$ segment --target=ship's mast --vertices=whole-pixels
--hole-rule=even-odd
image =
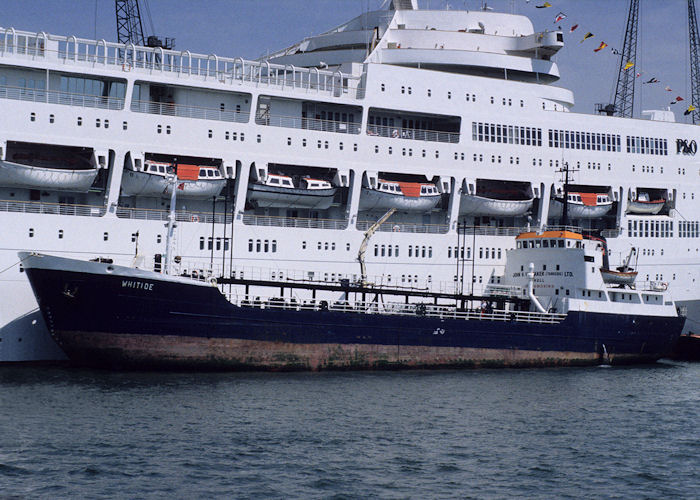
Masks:
[[[700,123],[700,97],[700,37],[698,34],[698,28],[697,17],[694,0],[688,0],[688,14],[689,32],[690,54],[691,78],[691,103],[696,108],[692,113],[692,121],[694,125]]]
[[[636,64],[636,58],[638,31],[639,7],[639,0],[630,0],[630,4],[623,47],[620,59],[616,91],[614,102],[614,116],[631,118],[633,114],[635,82],[635,70],[628,67],[625,69],[628,63]],[[693,0],[688,0],[691,4]]]

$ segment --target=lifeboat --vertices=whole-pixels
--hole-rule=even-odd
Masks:
[[[441,196],[436,186],[431,183],[392,181],[379,179],[377,188],[362,187],[359,205],[359,210],[388,210],[393,208],[400,211],[415,212],[427,212],[436,207],[440,200]]]
[[[65,157],[46,155],[39,153],[19,152],[11,156],[13,161],[5,160],[0,160],[0,185],[11,187],[79,192],[87,192],[92,185],[99,170],[87,163],[83,166],[78,159]]]
[[[659,213],[663,207],[666,201],[665,199],[661,198],[655,200],[651,200],[649,194],[646,192],[639,192],[637,199],[633,201],[629,201],[627,209],[628,213],[648,215],[655,215]]]
[[[615,271],[610,269],[600,268],[601,275],[604,283],[609,284],[615,284],[625,286],[629,286],[633,285],[636,279],[638,273],[635,271]]]
[[[178,197],[203,198],[210,198],[219,194],[226,182],[218,168],[214,166],[198,165],[173,164],[164,162],[146,160],[142,170],[125,170],[122,182],[122,196],[147,196],[158,197],[170,195],[168,175],[177,172],[178,179],[188,181],[178,185]]]
[[[572,219],[592,219],[601,217],[607,214],[611,209],[613,203],[607,193],[568,192],[568,217]],[[563,213],[563,199],[556,198],[551,201],[549,215],[551,217],[561,217]]]
[[[276,174],[268,174],[262,182],[250,183],[248,190],[248,200],[259,208],[293,208],[328,209],[332,203],[337,189],[329,181],[307,177],[299,178],[299,184],[295,185],[291,176]]]
[[[531,208],[534,200],[529,184],[519,182],[507,181],[485,180],[478,179],[476,185],[476,194],[469,194],[463,191],[460,198],[459,214],[473,216],[489,216],[512,217],[525,215]]]

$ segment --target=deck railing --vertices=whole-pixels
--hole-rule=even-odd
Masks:
[[[41,214],[98,217],[105,216],[106,208],[102,206],[54,203],[34,201],[0,200],[0,212],[17,212]]]
[[[525,311],[493,310],[487,312],[480,308],[465,310],[460,310],[450,305],[437,305],[429,303],[379,302],[345,301],[335,302],[324,300],[287,300],[277,297],[261,298],[232,293],[227,295],[228,300],[237,306],[264,309],[306,311],[333,311],[360,314],[375,314],[446,319],[472,320],[506,322],[518,322],[548,324],[557,324],[564,320],[567,315],[559,313],[545,313]]]
[[[405,139],[439,142],[450,143],[459,143],[460,135],[458,132],[452,132],[406,128],[393,126],[367,125],[367,135]]]
[[[338,133],[355,134],[360,134],[361,124],[353,122],[327,120],[311,118],[276,115],[256,116],[256,124],[261,125],[300,129]]]
[[[380,225],[377,230],[381,232],[400,232],[407,233],[430,234],[443,234],[448,232],[449,228],[448,224],[421,224],[397,222],[398,223],[385,222]],[[376,221],[358,221],[356,225],[357,229],[361,231],[367,231]]]
[[[192,118],[245,123],[249,121],[250,113],[237,111],[223,110],[216,108],[210,108],[169,103],[133,100],[131,104],[131,111],[143,113]]]
[[[244,224],[249,225],[280,227],[302,228],[325,229],[345,229],[349,226],[347,219],[329,219],[307,218],[268,216],[249,214],[243,214],[242,219]]]
[[[0,98],[16,100],[84,107],[115,110],[121,110],[124,106],[124,98],[108,97],[71,93],[53,90],[22,88],[10,86],[0,86]]]
[[[232,214],[228,214],[186,210],[176,210],[175,214],[177,222],[190,222],[211,224],[212,220],[217,224],[225,223],[230,224],[232,220]],[[134,219],[139,220],[150,220],[167,221],[169,216],[169,210],[153,209],[122,207],[118,207],[116,213],[118,218]]]
[[[55,61],[64,66],[70,65],[91,68],[110,67],[119,71],[153,75],[162,74],[213,82],[223,85],[239,85],[243,83],[325,94],[337,97],[346,96],[356,98],[363,93],[359,87],[360,77],[338,71],[320,70],[316,68],[306,68],[233,58],[221,57],[214,54],[198,54],[187,51],[178,51],[116,43],[75,37],[21,31],[11,28],[0,28],[0,57],[14,57],[33,60]]]

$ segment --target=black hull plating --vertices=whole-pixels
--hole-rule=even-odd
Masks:
[[[561,323],[553,324],[457,319],[344,312],[270,309],[237,306],[228,302],[216,288],[156,280],[132,280],[149,286],[124,286],[124,277],[39,269],[33,268],[27,272],[50,330],[73,361],[101,366],[192,367],[219,369],[255,368],[266,369],[377,368],[388,350],[404,351],[384,365],[400,367],[425,366],[594,364],[604,360],[604,351],[614,363],[654,361],[670,352],[683,327],[683,318],[622,315],[571,312]],[[221,345],[228,342],[247,347],[247,357],[216,356],[202,351],[202,346]],[[325,356],[320,346],[333,346],[337,349],[352,348],[364,355],[355,362],[344,360],[334,363]],[[165,356],[134,355],[142,346],[156,341],[167,345]],[[178,344],[196,346],[197,355],[189,357]],[[299,356],[294,346],[303,346],[315,362]],[[266,364],[266,359],[278,359],[290,353],[289,360]],[[378,358],[365,355],[377,351]]]

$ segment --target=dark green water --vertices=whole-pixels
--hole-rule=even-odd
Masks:
[[[651,366],[620,368],[277,374],[115,373],[57,368],[0,367],[0,498],[393,498],[697,498],[700,487],[700,364],[661,363]]]

